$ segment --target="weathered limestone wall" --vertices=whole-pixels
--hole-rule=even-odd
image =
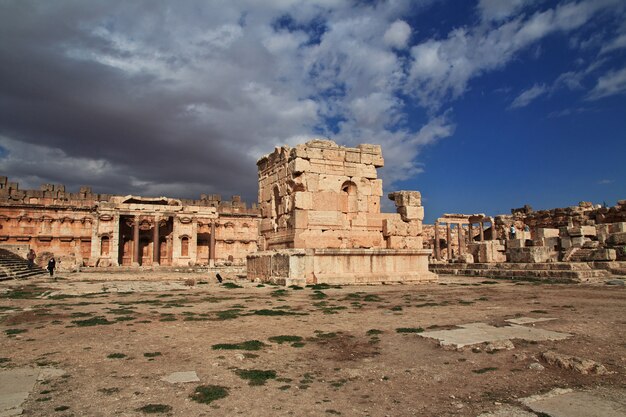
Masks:
[[[259,180],[259,202],[261,213],[259,245],[262,251],[248,256],[248,278],[288,284],[321,282],[348,283],[375,283],[391,281],[419,281],[436,279],[435,275],[428,271],[428,250],[423,250],[422,225],[424,214],[420,193],[415,191],[399,191],[388,195],[396,204],[397,213],[380,213],[380,198],[382,194],[382,181],[378,179],[376,169],[384,163],[379,145],[360,145],[355,148],[342,147],[329,140],[313,140],[293,148],[281,147],[258,160]]]

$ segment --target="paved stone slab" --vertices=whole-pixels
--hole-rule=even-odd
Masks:
[[[465,346],[511,339],[520,339],[532,341],[557,340],[561,340],[571,336],[570,334],[516,325],[501,327],[496,327],[483,323],[470,323],[461,325],[459,329],[431,331],[420,333],[418,336],[438,339],[441,346],[449,346],[460,348]]]
[[[165,377],[161,378],[161,380],[166,382],[173,383],[180,383],[199,382],[200,380],[197,375],[195,371],[184,371],[182,372],[176,372],[172,373]]]
[[[477,417],[536,417],[538,416],[534,413],[526,411],[518,407],[509,405],[501,405],[496,410],[489,412],[482,413]]]
[[[507,322],[512,324],[521,325],[528,324],[532,324],[540,322],[550,321],[557,320],[557,318],[548,318],[542,317],[544,318],[521,317],[516,318],[504,320]]]
[[[39,374],[38,370],[30,368],[18,368],[0,372],[0,417],[5,417],[18,415],[22,414],[22,410],[21,405],[27,398],[30,392],[33,388]]]
[[[546,394],[534,396],[528,398],[522,399],[522,403],[537,413],[544,413],[554,417],[622,417],[626,416],[626,390],[621,390],[617,389],[613,390],[600,388],[595,390],[587,391],[575,391],[567,389],[556,389]]]

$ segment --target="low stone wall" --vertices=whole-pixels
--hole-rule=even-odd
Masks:
[[[437,275],[428,271],[428,261],[431,250],[425,249],[416,250],[362,249],[284,249],[286,250],[259,252],[248,256],[247,273],[248,279],[287,285],[299,285],[320,283],[339,284],[371,284],[387,282],[409,282],[432,281],[437,280]]]

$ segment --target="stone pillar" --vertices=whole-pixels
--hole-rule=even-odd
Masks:
[[[96,214],[92,223],[91,244],[91,250],[89,263],[93,266],[97,266],[97,262],[100,256],[101,246],[101,240],[99,234],[99,229],[100,219],[98,214]]]
[[[216,235],[215,237],[216,229],[215,222],[214,220],[211,224],[210,232],[209,249],[209,264],[210,268],[215,266],[216,252],[215,254],[216,246]]]
[[[468,238],[467,240],[468,244],[474,243],[473,242],[473,225],[472,223],[468,223]]]
[[[464,253],[463,242],[463,228],[461,223],[457,223],[457,238],[458,242],[459,250],[458,254],[461,255]]]
[[[139,266],[140,262],[139,241],[139,216],[134,216],[133,233],[133,257],[132,262],[134,266]]]
[[[482,220],[479,224],[480,230],[479,228],[480,234],[480,240],[481,242],[484,241],[484,223]]]
[[[450,261],[452,257],[451,238],[451,236],[450,223],[446,223],[446,231],[447,237],[446,235],[447,241],[447,255],[448,261]]]
[[[439,228],[439,223],[435,221],[434,238],[434,249],[435,259],[438,261],[442,260],[441,259],[440,248],[439,235],[438,226]]]
[[[199,263],[197,259],[198,255],[197,250],[197,242],[198,222],[197,218],[192,218],[192,229],[189,241],[189,257],[194,266]]]
[[[159,216],[155,214],[154,218],[153,241],[153,254],[152,265],[154,266],[158,266],[159,264],[159,253],[160,255],[159,246],[160,242],[159,241]]]
[[[497,234],[495,222],[495,219],[491,218],[490,221],[491,221],[492,235],[492,240],[497,240]]]
[[[110,261],[112,266],[118,266],[121,262],[119,253],[120,247],[120,215],[116,213],[113,217],[113,230],[111,234],[110,243]]]

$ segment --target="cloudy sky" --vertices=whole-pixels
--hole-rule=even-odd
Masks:
[[[249,203],[256,200],[256,159],[281,144],[296,144],[314,136],[328,137],[341,144],[382,143],[386,166],[381,172],[387,192],[397,189],[418,189],[424,196],[428,221],[445,212],[486,212],[494,215],[525,204],[540,208],[567,206],[583,200],[612,204],[626,196],[626,3],[622,0],[485,0],[461,2],[453,0],[375,1],[310,0],[66,1],[2,0],[0,6],[0,173],[20,182],[23,187],[38,188],[41,183],[65,183],[72,192],[82,185],[91,185],[96,192],[197,198],[200,193],[241,194]]]

